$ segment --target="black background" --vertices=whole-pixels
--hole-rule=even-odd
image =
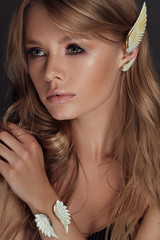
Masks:
[[[6,97],[7,90],[9,86],[9,82],[7,78],[3,67],[4,63],[5,49],[7,40],[8,30],[9,23],[15,7],[18,1],[19,0],[0,0],[0,118],[4,113],[6,108],[10,105],[11,101],[11,96],[9,95]],[[160,22],[160,0],[146,0],[148,11],[148,23],[147,28],[149,36],[149,40],[151,49],[151,51],[157,71],[160,77]],[[139,6],[141,7],[143,3],[143,0],[137,0]]]

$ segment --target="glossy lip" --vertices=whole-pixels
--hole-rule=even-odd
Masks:
[[[50,90],[49,90],[46,96],[47,101],[51,103],[59,104],[61,103],[65,103],[69,101],[74,97],[76,96],[76,94],[62,89],[52,89]]]

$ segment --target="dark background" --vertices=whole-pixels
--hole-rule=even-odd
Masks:
[[[6,98],[6,94],[9,87],[9,82],[7,78],[3,67],[4,63],[5,49],[7,40],[8,30],[9,23],[15,7],[18,1],[19,0],[0,0],[0,117],[4,115],[5,109],[9,106],[11,102],[11,98],[10,93]],[[160,0],[146,0],[148,11],[148,23],[147,28],[149,36],[151,51],[157,71],[160,77],[160,22]],[[144,1],[142,0],[137,0],[139,6],[141,7]]]

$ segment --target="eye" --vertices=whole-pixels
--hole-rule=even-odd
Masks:
[[[76,44],[71,44],[67,46],[66,50],[66,54],[69,55],[76,55],[81,54],[85,52],[81,47]]]
[[[45,56],[45,52],[44,54],[43,50],[36,48],[30,48],[32,49],[28,49],[26,52],[29,57],[29,55],[33,58],[37,58]]]

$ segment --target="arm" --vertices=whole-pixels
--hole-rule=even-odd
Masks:
[[[27,204],[30,208],[33,214],[39,213],[43,213],[47,215],[50,219],[53,227],[56,233],[61,239],[66,240],[84,240],[84,238],[78,229],[78,228],[72,219],[69,227],[69,231],[67,235],[66,235],[62,225],[57,219],[54,215],[52,211],[53,204],[59,199],[56,193],[50,184],[47,176],[45,170],[43,154],[42,150],[40,146],[36,140],[32,135],[25,132],[14,124],[9,124],[9,132],[5,131],[0,131],[0,138],[9,148],[4,145],[0,143],[0,154],[7,162],[0,160],[0,172],[4,177],[10,186],[13,192]],[[41,234],[42,240],[54,239],[52,238],[48,238]]]
[[[158,207],[152,206],[151,206],[145,215],[145,216],[141,225],[135,238],[135,240],[159,240],[160,238],[160,209]]]
[[[41,213],[45,213],[50,219],[54,230],[56,234],[57,235],[61,238],[59,239],[68,240],[74,239],[79,240],[83,240],[85,239],[80,232],[77,227],[73,220],[71,218],[71,224],[69,224],[69,230],[67,236],[66,234],[63,226],[57,219],[53,213],[52,209],[53,205],[53,203],[55,203],[57,199],[59,199],[53,188],[48,188],[48,190],[46,189],[43,196],[39,201],[37,199],[36,206],[34,204],[31,206],[30,207],[33,214]],[[55,238],[49,238],[44,236],[40,230],[40,233],[42,240],[46,240],[53,239]]]
[[[20,240],[25,239],[24,231],[22,230],[19,232],[19,224],[24,218],[23,210],[23,206],[21,206],[20,201],[16,196],[8,187],[6,182],[0,182],[0,197],[1,195],[0,202],[0,238],[1,240],[12,239],[15,237],[16,240]]]

